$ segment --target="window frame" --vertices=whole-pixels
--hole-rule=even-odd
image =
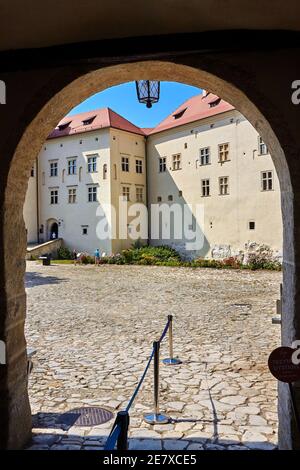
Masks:
[[[203,178],[205,179],[201,179],[201,196],[204,197],[209,197],[211,195],[210,192],[210,179],[208,178]],[[207,183],[209,184],[204,184]]]
[[[138,174],[142,174],[143,172],[143,160],[139,158],[136,158],[135,165],[136,173]]]
[[[182,169],[181,163],[181,153],[177,153],[172,155],[172,171],[178,171]]]
[[[123,156],[121,158],[121,170],[124,172],[128,172],[130,171],[129,166],[129,157]]]
[[[223,176],[219,177],[219,195],[222,196],[229,195],[229,176]],[[226,179],[226,182],[221,182],[221,180],[223,180]],[[224,191],[224,188],[226,188],[226,191]]]
[[[229,155],[230,153],[230,144],[229,142],[226,142],[218,144],[218,162],[222,164],[226,162],[230,161]],[[227,158],[223,159],[221,156],[224,154],[226,154]],[[227,150],[221,150],[222,147],[226,146],[227,146]]]
[[[69,158],[68,161],[68,175],[72,176],[77,174],[77,158]]]
[[[159,173],[163,173],[166,172],[167,166],[167,157],[159,157]]]
[[[130,186],[127,186],[123,185],[122,188],[122,193],[123,201],[130,202]],[[125,198],[127,199],[124,199]]]
[[[89,185],[88,188],[88,201],[89,203],[98,202],[97,186],[95,185]]]
[[[263,170],[265,171],[261,171],[261,191],[265,192],[274,190],[274,185],[273,170]],[[267,188],[264,188],[264,183],[266,183]],[[271,180],[271,187],[269,187],[269,183]],[[266,177],[262,176],[266,173]],[[269,173],[271,176],[271,177],[268,175]]]
[[[199,149],[199,160],[200,166],[203,166],[211,164],[211,160],[210,147],[208,146],[209,147],[204,147]],[[202,162],[202,158],[206,158],[207,161],[205,162],[206,163]],[[208,152],[202,155],[201,154],[202,151],[204,151],[207,150]],[[208,157],[208,161],[207,159]]]
[[[142,203],[144,202],[144,193],[143,189],[145,188],[138,186],[136,188],[136,201]]]
[[[267,144],[265,144],[265,143],[260,135],[258,137],[258,155],[262,156],[263,155],[268,155],[269,153]],[[262,151],[262,148],[266,149],[264,150],[266,151]]]
[[[58,203],[58,189],[53,189],[55,188],[51,189],[50,190],[50,205],[57,205]],[[53,194],[54,193],[56,194]]]
[[[90,155],[88,156],[87,157],[87,167],[88,173],[96,173],[97,171],[97,155]],[[90,161],[91,159],[92,161],[92,162]]]
[[[77,188],[68,188],[68,204],[75,204],[77,201]]]
[[[58,161],[51,161],[49,162],[50,166],[50,172],[49,176],[52,177],[57,177],[58,175]]]

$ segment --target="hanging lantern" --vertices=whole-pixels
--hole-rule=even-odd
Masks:
[[[141,103],[146,104],[147,108],[151,108],[153,103],[157,103],[159,99],[160,91],[160,82],[158,81],[140,80],[141,81],[136,81],[136,88],[137,92],[138,100]]]

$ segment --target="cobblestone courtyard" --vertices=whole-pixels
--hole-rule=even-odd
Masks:
[[[114,420],[92,428],[61,425],[58,419],[63,412],[82,406],[101,406],[114,413],[126,406],[143,371],[151,350],[152,341],[159,338],[169,314],[174,314],[174,352],[184,362],[179,366],[161,366],[161,410],[173,419],[169,424],[157,426],[147,425],[143,420],[143,413],[153,411],[152,386],[152,366],[130,413],[131,418],[129,448],[136,449],[275,449],[277,441],[277,385],[267,369],[267,358],[272,349],[279,346],[280,326],[271,324],[282,273],[203,269],[130,266],[82,266],[62,265],[42,266],[35,262],[28,262],[26,275],[27,309],[26,335],[28,346],[37,350],[29,383],[29,389],[33,418],[33,436],[30,449],[102,449]],[[161,347],[161,358],[168,355],[166,338]]]

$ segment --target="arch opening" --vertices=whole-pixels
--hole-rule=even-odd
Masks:
[[[294,314],[293,295],[294,264],[293,228],[293,197],[291,183],[287,163],[281,146],[269,123],[260,112],[257,106],[246,97],[243,92],[231,84],[212,74],[187,66],[170,63],[154,61],[150,61],[110,67],[94,71],[73,81],[49,100],[45,106],[34,118],[31,124],[26,130],[16,150],[10,171],[6,193],[6,216],[8,225],[12,215],[18,220],[17,226],[24,233],[23,242],[19,248],[18,256],[23,257],[25,250],[25,232],[22,212],[27,184],[27,176],[24,176],[22,183],[22,192],[11,210],[11,189],[17,170],[21,165],[25,168],[28,175],[35,159],[47,136],[57,123],[72,107],[85,99],[92,94],[114,85],[137,79],[169,80],[175,77],[176,81],[204,88],[221,97],[236,107],[249,121],[254,127],[270,150],[280,183],[284,234],[283,235],[283,269],[284,283],[283,292],[285,301],[282,332],[283,336],[282,340],[286,344],[292,339],[289,325]],[[12,273],[9,264],[16,269],[16,255],[9,249],[13,240],[6,239],[7,252],[6,257],[7,274],[9,279]],[[58,222],[53,220],[49,230],[58,236]],[[21,293],[25,290],[21,282],[18,288]]]

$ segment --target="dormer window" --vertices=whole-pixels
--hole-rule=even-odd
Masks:
[[[183,109],[178,112],[174,114],[173,115],[174,119],[178,119],[181,118],[187,109],[188,108],[185,108]]]
[[[214,100],[209,103],[210,108],[212,108],[216,106],[220,103],[221,99],[222,98],[218,98]]]
[[[88,125],[92,124],[92,123],[94,120],[96,116],[92,116],[92,117],[86,119],[82,121],[83,126],[84,125]]]
[[[58,125],[59,132],[60,131],[62,131],[69,127],[72,121],[68,121],[68,122]]]

